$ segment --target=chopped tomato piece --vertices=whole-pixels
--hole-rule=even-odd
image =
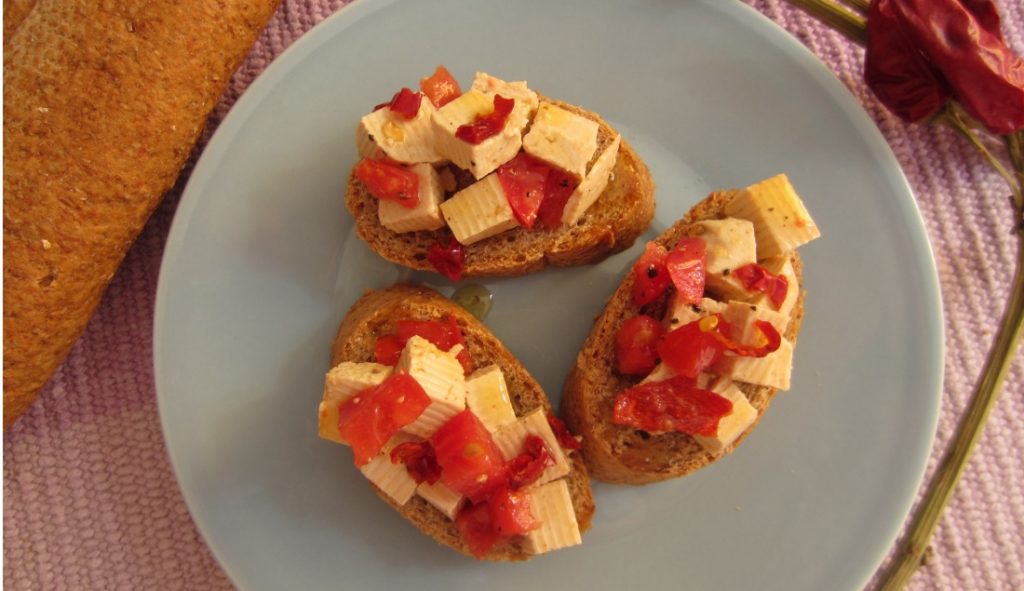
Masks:
[[[663,331],[661,322],[647,315],[639,314],[625,321],[619,329],[615,339],[617,367],[619,372],[626,375],[641,374],[647,374],[656,366],[658,358],[658,344]]]
[[[473,145],[477,145],[500,132],[505,126],[509,115],[513,109],[515,103],[514,99],[506,98],[496,94],[493,99],[494,108],[491,113],[484,115],[478,115],[471,123],[460,126],[455,133],[456,137]]]
[[[548,423],[556,437],[560,445],[565,449],[574,450],[581,448],[581,443],[577,438],[573,436],[564,422],[552,413],[547,413],[547,419]]]
[[[441,480],[450,488],[474,501],[485,498],[489,493],[504,485],[505,478],[504,459],[500,450],[494,442],[490,433],[483,424],[468,408],[452,417],[431,436],[438,462],[442,470]]]
[[[422,78],[420,82],[420,89],[435,106],[439,108],[463,94],[458,83],[449,71],[444,66],[439,65],[431,76]]]
[[[699,304],[703,296],[706,276],[706,244],[704,240],[698,237],[685,237],[680,240],[669,254],[666,260],[666,265],[671,280],[683,302],[691,304]]]
[[[511,208],[520,225],[528,229],[532,228],[537,218],[540,207],[545,198],[545,186],[552,167],[521,150],[514,158],[497,169],[498,178]]]
[[[657,351],[662,361],[678,374],[693,380],[704,370],[720,358],[725,348],[723,344],[713,333],[717,334],[717,317],[712,316],[688,323],[666,333],[657,346]]]
[[[616,397],[613,409],[613,423],[634,427],[653,433],[674,431],[694,435],[714,436],[717,432],[719,420],[732,411],[732,403],[727,399],[713,392],[697,388],[694,380],[681,376],[676,376],[666,380],[647,383],[628,389]]]
[[[668,254],[665,248],[654,242],[647,242],[644,252],[633,266],[634,279],[632,296],[634,304],[639,307],[647,304],[655,300],[663,294],[672,283],[666,265]]]
[[[732,273],[743,285],[746,290],[752,292],[760,292],[766,294],[776,309],[781,307],[786,298],[788,287],[788,280],[785,276],[773,274],[763,267],[752,263],[734,269]]]
[[[463,246],[450,235],[445,242],[440,238],[428,249],[427,258],[428,262],[440,273],[453,282],[458,282],[461,278],[464,267],[464,253]]]
[[[403,87],[400,91],[395,94],[388,106],[391,111],[402,118],[408,120],[413,119],[418,113],[423,95],[413,91],[411,89]]]
[[[781,336],[772,324],[763,320],[758,320],[753,323],[759,332],[759,342],[754,344],[744,344],[736,342],[732,336],[732,326],[723,320],[720,314],[709,318],[705,321],[709,323],[713,317],[718,323],[709,334],[720,342],[723,348],[740,356],[755,357],[762,357],[778,349],[781,344]]]
[[[538,218],[542,226],[551,229],[560,227],[565,206],[578,184],[577,180],[573,176],[557,167],[551,167],[544,188],[544,197],[540,204],[538,212]]]
[[[431,403],[430,399],[416,380],[406,374],[393,374],[379,385],[366,389],[339,406],[339,430],[343,438],[352,445],[356,466],[363,466],[376,456],[388,440],[403,427],[414,422]]]
[[[462,365],[465,373],[471,373],[475,367],[473,360],[467,348],[460,328],[453,316],[447,315],[440,321],[431,321],[400,320],[397,324],[397,337],[403,348],[411,336],[417,335],[429,341],[443,351],[449,351],[457,344],[463,344],[463,349],[456,357]]]
[[[504,537],[493,527],[490,508],[488,502],[478,504],[468,504],[460,510],[455,519],[455,524],[462,537],[467,543],[474,556],[480,558],[487,554]]]
[[[547,467],[555,464],[554,459],[542,438],[535,435],[528,435],[524,443],[522,452],[507,463],[507,480],[510,487],[514,490],[527,486],[537,480]]]
[[[396,464],[401,463],[405,464],[407,471],[417,484],[424,482],[434,485],[440,477],[441,471],[433,447],[429,441],[409,441],[398,445],[393,448],[390,455],[392,463]]]
[[[529,494],[525,491],[516,491],[505,488],[500,490],[488,499],[487,503],[489,507],[490,517],[493,529],[503,538],[524,534],[539,527],[540,523],[536,520],[531,510]]]
[[[405,344],[397,335],[389,334],[378,338],[375,345],[375,356],[376,362],[385,365],[393,366],[397,364]]]
[[[393,201],[407,208],[415,208],[419,203],[419,178],[416,173],[401,166],[382,160],[363,159],[357,165],[354,172],[357,179],[364,183],[371,195],[379,199]]]

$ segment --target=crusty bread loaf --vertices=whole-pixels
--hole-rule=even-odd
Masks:
[[[484,325],[458,305],[429,288],[400,284],[384,290],[369,292],[354,304],[341,323],[332,346],[331,367],[345,361],[364,362],[373,361],[375,343],[379,336],[395,332],[397,321],[403,319],[429,320],[451,315],[458,323],[477,368],[496,363],[502,370],[516,415],[521,416],[539,406],[551,411],[550,403],[540,386],[518,361]],[[415,496],[403,506],[398,505],[372,483],[376,493],[422,531],[439,542],[470,556],[471,552],[451,520],[420,497]],[[594,506],[587,472],[578,452],[570,455],[572,470],[566,478],[573,501],[577,521],[581,532],[589,529]],[[507,544],[495,548],[483,558],[489,560],[526,560],[533,556],[518,544]]]
[[[562,414],[572,431],[583,437],[584,458],[593,478],[615,483],[644,484],[684,475],[700,468],[733,450],[756,426],[776,392],[774,388],[737,383],[757,412],[757,420],[720,455],[709,453],[691,437],[680,433],[669,433],[653,436],[637,429],[612,423],[613,400],[618,394],[636,384],[637,380],[622,376],[613,370],[616,365],[614,341],[621,323],[638,312],[632,301],[633,275],[630,271],[611,297],[588,337],[565,384],[561,407]],[[738,191],[722,191],[713,193],[688,212],[686,216],[656,238],[656,242],[669,249],[684,235],[687,226],[697,221],[724,217],[723,207]],[[803,315],[802,266],[797,252],[791,254],[795,272],[800,284],[800,293],[784,336],[795,345]]]
[[[101,2],[97,0],[57,0],[46,2],[5,2],[5,14],[24,18],[4,45],[4,168],[3,172],[4,258],[4,423],[6,427],[26,409],[80,336],[127,250],[166,191],[171,188],[230,77],[274,11],[278,0],[246,0],[224,3],[197,0],[134,2]]]
[[[653,181],[647,167],[623,137],[611,180],[607,188],[576,224],[549,230],[538,225],[531,229],[516,228],[464,247],[465,259],[463,276],[516,276],[538,271],[547,266],[575,266],[597,262],[632,245],[635,240],[647,227],[653,217],[655,205]],[[365,186],[352,175],[349,180],[346,201],[347,207],[355,219],[357,232],[369,246],[387,260],[418,270],[434,270],[425,256],[428,250],[447,230],[395,233],[382,226],[378,217],[378,201],[370,195]],[[613,140],[616,133],[599,115],[563,102],[541,98],[599,123],[597,155]]]

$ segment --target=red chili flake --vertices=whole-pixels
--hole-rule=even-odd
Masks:
[[[507,462],[506,466],[507,482],[513,491],[531,484],[537,480],[548,466],[554,465],[554,460],[543,439],[535,435],[528,435],[524,443],[522,452],[514,458]]]
[[[429,440],[423,441],[413,441],[401,443],[393,448],[390,455],[391,462],[395,464],[404,463],[408,472],[417,484],[424,482],[431,484],[437,483],[441,475],[441,470],[433,447]]]
[[[430,246],[427,256],[428,262],[440,273],[453,282],[458,282],[461,278],[464,267],[464,248],[454,237],[448,236],[446,243],[440,239]]]
[[[549,412],[547,418],[548,423],[556,437],[559,443],[563,448],[571,450],[577,450],[581,448],[581,443],[577,438],[573,436],[564,422],[553,414]]]
[[[732,273],[743,285],[747,291],[765,293],[777,311],[781,307],[786,298],[788,290],[788,280],[785,276],[773,274],[763,267],[752,263],[734,269]]]
[[[413,119],[418,113],[423,95],[408,88],[404,87],[395,94],[389,102],[376,105],[373,110],[376,111],[387,106],[394,113],[404,119],[409,120]]]
[[[486,115],[478,115],[473,122],[460,126],[455,133],[456,137],[473,145],[477,145],[501,131],[504,127],[515,103],[514,99],[506,98],[496,94],[493,99],[494,110]]]

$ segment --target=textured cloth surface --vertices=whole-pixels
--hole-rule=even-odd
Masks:
[[[152,365],[152,321],[159,262],[186,172],[177,188],[166,198],[125,260],[87,331],[33,408],[4,435],[4,584],[11,589],[219,589],[232,587],[197,533],[169,465],[157,413]],[[932,473],[970,396],[1009,291],[1015,255],[1006,185],[972,149],[946,128],[904,124],[882,109],[861,80],[862,51],[780,0],[746,0],[809,47],[857,97],[887,138],[915,191],[936,256],[945,314],[946,364],[940,423],[928,473]],[[1019,353],[988,426],[935,535],[926,563],[914,576],[910,589],[1024,589],[1024,357]],[[278,54],[314,25],[347,3],[341,0],[286,0],[233,79],[196,153],[239,95]],[[1003,0],[1004,30],[1017,53],[1024,51],[1024,4]]]

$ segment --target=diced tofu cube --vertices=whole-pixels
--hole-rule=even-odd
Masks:
[[[516,119],[510,116],[503,129],[494,135],[475,145],[455,137],[459,127],[471,123],[480,115],[485,115],[493,111],[493,98],[478,91],[470,90],[436,111],[433,117],[433,125],[436,151],[457,166],[470,172],[478,179],[482,178],[495,170],[502,164],[512,159],[519,151],[522,145],[522,135],[526,122],[518,123]]]
[[[702,298],[700,305],[689,304],[683,298],[679,297],[678,292],[673,292],[669,302],[668,309],[665,315],[665,327],[666,331],[675,329],[706,316],[723,312],[726,307],[724,303],[708,298]]]
[[[751,293],[746,288],[743,283],[731,274],[731,268],[722,273],[707,274],[705,287],[706,291],[714,295],[721,300],[741,300],[751,297]]]
[[[466,389],[463,367],[454,356],[439,349],[429,341],[417,335],[408,340],[394,371],[408,374],[417,381],[431,400],[431,404],[422,413],[417,420],[402,429],[407,432],[427,439],[431,435],[450,418],[465,409]]]
[[[414,165],[409,168],[419,177],[419,204],[413,208],[407,208],[394,201],[382,199],[378,200],[378,214],[381,224],[393,232],[400,233],[425,230],[430,231],[444,227],[445,223],[440,210],[440,206],[444,196],[439,177],[432,165],[424,163]]]
[[[694,435],[694,439],[710,452],[716,454],[722,453],[729,446],[744,432],[753,424],[757,417],[757,412],[740,389],[728,377],[720,377],[711,385],[710,390],[728,399],[733,405],[731,412],[720,419],[716,435],[711,436]]]
[[[820,232],[785,174],[781,174],[747,187],[724,207],[727,215],[749,220],[754,224],[757,247],[757,259],[761,259],[784,254],[820,236]]]
[[[539,554],[566,547],[581,544],[582,541],[566,479],[560,479],[538,487],[530,492],[530,508],[534,517],[541,525],[537,528],[527,533],[525,538],[527,550],[533,554]]]
[[[457,241],[465,245],[471,244],[519,226],[496,174],[492,174],[457,193],[440,205],[442,214]]]
[[[735,381],[748,383],[776,388],[780,390],[788,390],[790,386],[793,350],[792,343],[783,337],[779,349],[761,358],[744,357],[726,354],[715,368],[722,374],[730,377]]]
[[[465,497],[449,488],[439,479],[436,483],[432,484],[425,482],[420,483],[416,490],[417,494],[433,506],[446,515],[449,519],[453,520],[465,501]]]
[[[583,179],[570,196],[563,210],[562,223],[568,225],[576,224],[583,215],[605,190],[610,181],[617,158],[622,136],[615,136],[614,140],[603,149]]]
[[[525,81],[508,82],[494,77],[482,72],[477,72],[470,90],[480,92],[489,97],[498,94],[506,98],[511,98],[516,101],[510,118],[514,126],[520,129],[524,129],[534,115],[538,108],[539,100],[537,93],[529,89]]]
[[[771,273],[785,277],[788,284],[786,296],[777,311],[788,318],[791,314],[799,297],[799,284],[789,255],[783,255],[762,260],[759,264]],[[766,294],[756,292],[749,294],[745,299],[763,308],[775,309],[774,305]]]
[[[319,408],[318,432],[320,437],[337,443],[348,444],[339,434],[339,406],[361,391],[380,384],[393,373],[391,367],[375,363],[343,362],[331,369],[326,375],[324,392]]]
[[[675,371],[670,368],[666,363],[661,362],[639,383],[642,384],[666,380],[677,375]]]
[[[466,379],[467,395],[467,406],[492,434],[504,425],[516,422],[516,416],[512,406],[502,371],[499,366],[493,364],[476,371]]]
[[[394,447],[402,443],[415,440],[412,436],[400,432],[390,439],[380,453],[368,463],[360,467],[360,471],[375,485],[398,504],[403,506],[416,492],[418,483],[410,476],[404,463],[393,464],[389,454]]]
[[[356,132],[356,141],[360,156],[371,157],[382,152],[395,161],[409,164],[422,163],[440,164],[446,160],[435,148],[434,128],[432,121],[436,110],[430,100],[422,100],[419,111],[413,119],[407,120],[396,114],[386,107],[376,110],[362,117]]]
[[[767,321],[782,335],[788,322],[788,317],[774,310],[751,303],[732,300],[727,303],[723,315],[724,319],[733,326],[735,332],[733,336],[744,344],[757,344],[759,340],[763,338],[760,331],[755,325],[755,321]]]
[[[580,180],[586,175],[587,167],[597,147],[598,123],[550,103],[544,102],[538,109],[529,132],[523,137],[523,149],[529,154],[571,174]]]
[[[505,425],[494,434],[494,441],[501,450],[506,460],[510,460],[520,454],[523,450],[524,443],[529,435],[535,435],[543,439],[554,460],[555,464],[546,468],[536,483],[543,484],[564,476],[570,472],[568,460],[549,424],[543,408],[539,408],[519,418],[516,422]]]
[[[692,224],[688,230],[688,235],[701,237],[706,245],[706,273],[717,274],[756,262],[756,250],[754,226],[750,221],[736,218],[727,218],[718,220],[706,220]]]

